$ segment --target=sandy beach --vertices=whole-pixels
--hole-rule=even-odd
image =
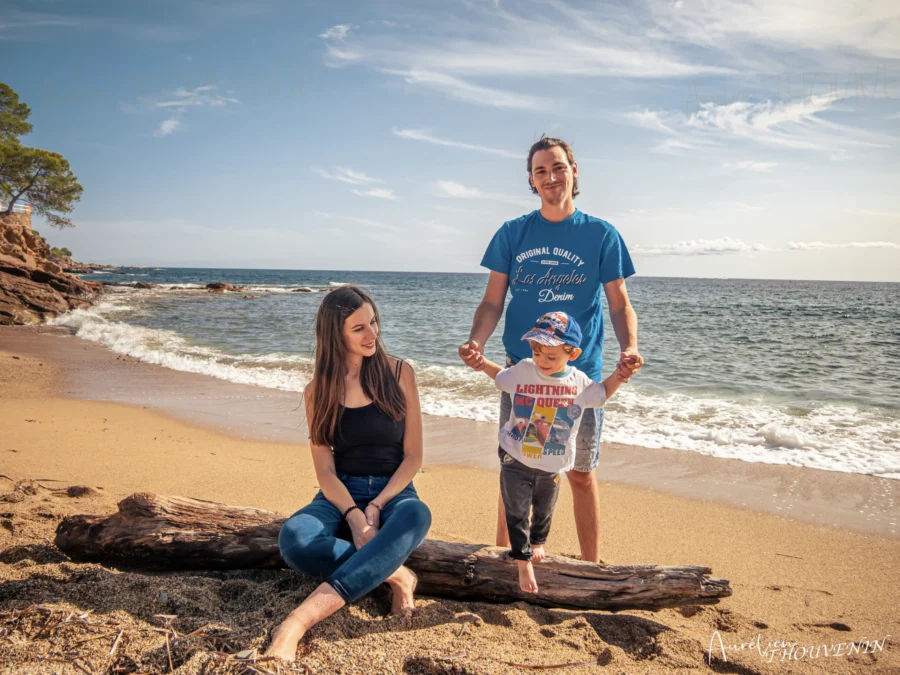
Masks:
[[[419,597],[417,614],[409,623],[386,617],[387,593],[380,590],[314,628],[301,645],[301,667],[317,673],[523,673],[551,665],[565,673],[699,671],[738,673],[900,672],[900,610],[897,481],[869,476],[716,459],[689,452],[605,445],[598,473],[603,520],[601,556],[608,563],[704,564],[731,583],[734,595],[713,606],[613,613],[546,609],[520,603],[501,605]],[[52,329],[6,328],[0,330],[0,545],[0,673],[153,672],[243,672],[244,667],[212,653],[264,647],[268,633],[316,583],[291,572],[142,574],[71,562],[51,544],[56,524],[66,514],[113,512],[117,501],[137,490],[194,497],[290,514],[313,497],[316,486],[296,394],[240,385],[142,363]],[[495,425],[431,416],[426,419],[426,464],[415,485],[435,516],[430,538],[493,543],[498,477],[491,465]],[[578,551],[568,487],[563,487],[548,550],[571,555]],[[160,628],[168,620],[179,636],[203,627],[214,639],[180,638],[173,648]],[[94,493],[74,498],[57,488],[90,485]]]

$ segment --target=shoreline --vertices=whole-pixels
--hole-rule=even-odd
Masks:
[[[598,612],[539,608],[521,602],[501,605],[417,597],[418,614],[408,625],[385,616],[386,595],[377,591],[316,627],[300,648],[302,657],[316,672],[371,673],[513,673],[573,663],[566,673],[596,673],[600,662],[626,675],[677,671],[758,673],[893,672],[900,667],[898,592],[895,571],[900,549],[898,538],[825,523],[817,525],[712,498],[739,489],[822,509],[829,498],[855,500],[857,493],[828,495],[827,490],[857,489],[867,477],[849,475],[845,482],[823,484],[820,470],[797,469],[775,483],[745,480],[748,463],[673,452],[648,451],[648,460],[628,447],[617,461],[605,447],[599,477],[601,501],[601,557],[610,564],[704,565],[731,584],[733,595],[714,605],[647,611]],[[44,489],[1,505],[0,521],[0,628],[15,636],[29,607],[48,607],[65,615],[90,610],[109,626],[110,639],[91,641],[77,625],[28,641],[0,640],[0,660],[17,673],[82,672],[58,667],[51,655],[67,651],[79,653],[100,673],[118,631],[127,631],[120,650],[143,665],[143,671],[167,672],[166,645],[154,615],[172,615],[181,635],[211,623],[228,627],[236,636],[233,651],[265,647],[269,632],[316,583],[292,572],[235,571],[224,574],[145,574],[64,560],[50,543],[58,519],[71,513],[112,513],[118,500],[134,492],[148,491],[264,508],[287,516],[310,500],[317,487],[310,454],[293,441],[251,440],[236,414],[243,408],[289,417],[290,412],[252,388],[173,371],[118,356],[100,346],[44,329],[0,329],[0,455],[3,459],[3,492],[41,478]],[[426,463],[415,484],[434,516],[429,538],[484,543],[493,541],[497,500],[496,470],[469,465]],[[731,647],[759,638],[762,645],[785,641],[802,647],[879,641],[883,648],[825,658],[767,655]],[[564,480],[548,547],[549,552],[571,554],[578,551],[570,491]],[[175,673],[204,673],[204,646],[178,642]],[[453,446],[462,424],[475,431],[478,423],[454,419],[430,428],[429,443]],[[172,418],[152,384],[173,401],[201,401],[191,420]],[[85,398],[89,387],[108,387],[111,395],[149,398],[128,403]],[[92,486],[97,493],[74,499],[45,489],[77,484]],[[678,496],[676,486],[653,486],[664,480],[690,486],[691,496]],[[26,635],[37,635],[47,616],[39,614]],[[632,483],[609,479],[615,472],[628,473]],[[252,433],[276,435],[267,424]],[[892,495],[882,495],[883,506],[892,508]],[[860,527],[874,520],[860,514]]]
[[[603,443],[597,475],[598,484],[613,483],[693,499],[712,501],[816,525],[845,528],[859,532],[900,538],[900,481],[874,476],[714,457],[690,451]],[[67,398],[113,402],[156,411],[176,420],[245,440],[305,446],[307,438],[299,394],[252,385],[239,384],[199,374],[173,370],[115,353],[101,344],[73,337],[69,329],[50,327],[3,327],[0,331],[0,350],[49,359],[60,372],[60,393]],[[425,466],[460,466],[496,471],[496,424],[424,414]]]

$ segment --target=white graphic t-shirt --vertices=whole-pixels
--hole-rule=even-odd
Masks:
[[[517,364],[498,373],[495,381],[497,388],[509,394],[513,403],[511,416],[499,434],[500,445],[507,452],[527,466],[551,473],[561,473],[571,470],[575,461],[575,443],[583,409],[587,407],[602,407],[607,400],[603,383],[593,381],[585,374],[573,366],[563,378],[544,375],[531,359],[524,359]]]

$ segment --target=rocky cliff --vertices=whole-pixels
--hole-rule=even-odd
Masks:
[[[50,260],[50,249],[44,240],[30,229],[30,214],[15,213],[8,215],[0,215],[0,325],[17,325],[38,324],[71,309],[88,307],[95,301],[102,288],[100,284],[84,281],[65,273],[59,265]]]

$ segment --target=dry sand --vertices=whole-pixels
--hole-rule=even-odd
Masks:
[[[607,480],[600,469],[604,561],[617,563],[702,564],[730,582],[735,595],[714,606],[613,613],[543,609],[523,603],[499,605],[418,597],[418,614],[409,622],[387,617],[388,593],[380,590],[315,627],[301,644],[298,673],[527,673],[545,665],[563,673],[697,671],[740,673],[900,672],[900,593],[897,580],[900,538],[867,532],[863,516],[854,530],[801,522],[746,508]],[[111,512],[120,498],[138,490],[183,495],[291,513],[312,498],[316,483],[308,451],[298,444],[259,442],[190,424],[139,406],[59,397],[72,383],[52,355],[0,352],[0,558],[0,673],[253,672],[224,654],[265,646],[269,631],[314,587],[315,581],[288,571],[161,574],[137,573],[70,561],[52,545],[54,529],[65,514]],[[496,514],[497,473],[476,467],[427,464],[415,484],[435,516],[430,537],[473,542],[492,542]],[[577,552],[570,493],[564,486],[548,549],[564,553]],[[879,513],[897,521],[892,481],[856,477],[868,504],[880,493]],[[708,651],[717,631],[726,647],[761,637],[761,651],[774,642],[799,643],[787,660],[779,649],[771,661],[757,649],[714,651],[711,666]],[[798,470],[810,493],[829,494],[823,472]],[[96,492],[72,498],[61,488],[87,484]],[[807,500],[806,520],[817,520],[815,500]],[[839,655],[825,656],[822,646],[845,645]],[[276,667],[266,662],[254,665],[259,673]]]

